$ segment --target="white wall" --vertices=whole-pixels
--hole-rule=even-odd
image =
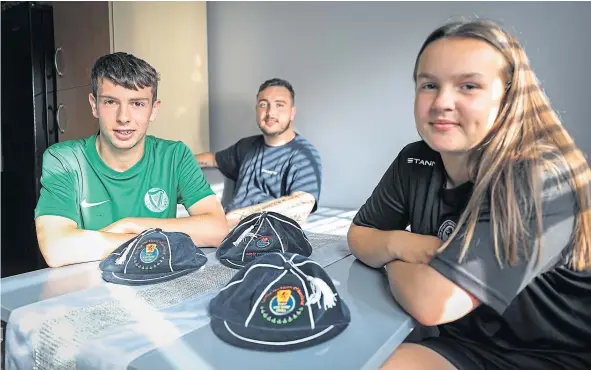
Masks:
[[[388,166],[405,144],[418,139],[414,126],[412,71],[417,52],[428,34],[451,17],[478,15],[500,21],[516,34],[523,43],[543,86],[579,146],[587,153],[591,153],[589,114],[591,75],[587,66],[591,57],[591,26],[587,25],[591,12],[591,3],[496,2],[209,2],[207,6],[211,132],[212,150],[225,148],[244,136],[258,133],[254,116],[254,106],[257,89],[264,80],[273,77],[287,78],[295,87],[297,112],[294,126],[316,146],[322,157],[324,169],[324,182],[320,203],[325,206],[358,208],[370,194]]]

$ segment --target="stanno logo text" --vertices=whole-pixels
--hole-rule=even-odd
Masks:
[[[407,158],[407,163],[412,164],[418,164],[428,166],[433,166],[435,165],[435,161],[421,160],[423,159],[413,158]]]

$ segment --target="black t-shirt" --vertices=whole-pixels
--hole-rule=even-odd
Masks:
[[[262,135],[253,136],[242,139],[235,144],[224,150],[217,152],[215,156],[218,167],[225,176],[236,182],[232,200],[224,207],[226,212],[262,203],[300,191],[310,193],[317,200],[312,211],[316,210],[320,195],[322,176],[322,169],[320,155],[313,145],[300,135],[296,134],[295,138],[284,145],[273,147],[266,145]]]
[[[463,241],[457,236],[442,253],[436,255],[430,263],[431,267],[480,300],[482,304],[466,316],[454,322],[439,326],[440,336],[476,343],[498,349],[535,351],[541,356],[551,356],[551,351],[566,352],[588,359],[591,348],[591,272],[575,272],[567,266],[571,256],[575,214],[577,209],[574,193],[564,177],[544,175],[542,195],[542,214],[544,234],[539,264],[535,266],[535,258],[523,259],[519,264],[500,267],[494,253],[491,225],[489,221],[488,204],[484,206],[476,226],[470,248],[464,260],[458,263]],[[452,189],[445,189],[445,171],[440,155],[421,141],[405,146],[353,220],[356,225],[386,230],[404,230],[409,224],[413,233],[438,236],[441,240],[447,240],[471,195],[473,184],[467,183]],[[533,234],[537,231],[536,222],[532,220],[530,229]],[[527,248],[532,252],[534,242]]]

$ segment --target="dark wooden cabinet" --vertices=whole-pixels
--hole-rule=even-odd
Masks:
[[[87,95],[91,92],[91,71],[97,59],[111,51],[110,31],[109,2],[103,1],[71,2],[52,2],[53,9],[55,48],[53,64],[55,69],[57,91],[56,92],[57,104],[55,108],[56,121],[59,125],[58,132],[60,142],[77,138],[89,136],[98,130],[98,122],[92,115]]]
[[[98,131],[99,126],[98,121],[92,114],[91,107],[89,103],[88,96],[92,90],[90,85],[78,87],[58,92],[56,115],[56,123],[58,128],[59,142],[89,136]]]
[[[69,2],[57,1],[52,3],[54,19],[54,30],[55,46],[54,63],[56,68],[57,90],[64,90],[90,84],[92,67],[98,58],[110,52],[110,38],[109,3],[105,1],[79,2]]]

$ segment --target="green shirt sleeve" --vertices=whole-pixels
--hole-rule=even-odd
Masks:
[[[64,161],[60,160],[60,156],[55,152],[49,149],[43,154],[40,196],[35,211],[35,218],[45,215],[52,215],[65,217],[74,221],[80,226],[80,216],[78,206],[76,186],[76,175]]]
[[[181,152],[179,168],[178,197],[180,203],[184,205],[187,210],[201,199],[211,195],[215,195],[210,185],[206,180],[195,158],[188,147],[185,144],[181,143]]]

